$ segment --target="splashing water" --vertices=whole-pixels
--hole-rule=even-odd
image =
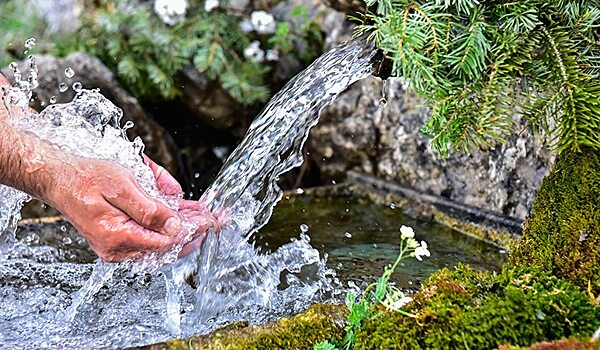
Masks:
[[[282,173],[302,163],[301,150],[311,127],[317,123],[320,110],[352,83],[371,74],[372,47],[360,41],[353,41],[326,53],[291,81],[271,101],[250,127],[245,138],[229,158],[215,181],[200,199],[212,210],[228,216],[231,222],[217,235],[211,232],[202,248],[193,255],[172,264],[181,246],[175,247],[169,256],[158,261],[148,259],[142,263],[97,264],[69,264],[59,261],[44,262],[29,259],[34,248],[16,244],[5,250],[0,258],[0,278],[22,266],[51,276],[69,288],[53,285],[30,285],[23,294],[18,285],[0,289],[3,295],[1,306],[14,305],[7,311],[0,312],[0,332],[0,341],[14,347],[26,343],[36,348],[69,347],[119,347],[153,343],[173,337],[207,333],[222,325],[238,320],[260,323],[302,311],[312,302],[330,300],[338,294],[335,273],[325,267],[325,261],[312,246],[304,229],[299,238],[269,254],[261,253],[249,242],[249,237],[268,221],[281,193],[275,182]],[[139,156],[144,147],[139,138],[130,143],[120,125],[121,111],[96,91],[81,90],[71,103],[51,106],[38,116],[28,115],[13,122],[19,127],[28,129],[66,151],[93,158],[111,160],[131,169],[142,186],[150,195],[160,199],[151,172]],[[160,198],[173,208],[176,204],[172,198]],[[10,208],[20,206],[15,197]]]

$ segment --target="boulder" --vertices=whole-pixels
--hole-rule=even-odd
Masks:
[[[454,153],[444,160],[430,150],[428,139],[420,134],[419,130],[428,116],[428,109],[422,106],[423,101],[407,92],[402,81],[398,79],[391,79],[386,83],[385,94],[382,80],[372,77],[356,83],[345,92],[330,106],[323,110],[320,123],[313,129],[309,142],[309,149],[313,162],[317,164],[325,181],[342,180],[350,170],[396,182],[423,192],[446,197],[457,202],[491,211],[521,220],[525,218],[533,201],[536,191],[554,160],[554,155],[548,148],[543,139],[534,137],[527,131],[508,136],[505,143],[489,150],[475,151],[470,154]],[[514,115],[515,130],[522,130],[525,126],[519,115]]]

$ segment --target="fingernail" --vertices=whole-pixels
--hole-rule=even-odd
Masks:
[[[163,226],[164,232],[168,235],[175,235],[180,231],[182,224],[181,220],[179,218],[175,217],[170,217],[165,223],[164,228]]]

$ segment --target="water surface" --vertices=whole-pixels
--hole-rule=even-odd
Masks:
[[[307,225],[312,245],[322,253],[328,255],[327,265],[336,270],[338,278],[345,282],[352,281],[359,285],[372,281],[376,277],[382,274],[384,267],[392,263],[398,255],[400,227],[404,225],[413,227],[417,241],[426,240],[432,256],[420,262],[412,258],[404,260],[392,279],[401,287],[412,289],[434,272],[445,267],[451,268],[459,263],[465,263],[479,269],[498,270],[505,257],[504,250],[480,240],[470,237],[437,223],[418,221],[403,214],[400,208],[395,209],[358,198],[314,198],[306,196],[298,196],[282,200],[277,206],[270,223],[258,233],[256,243],[263,250],[275,249],[287,242],[302,231],[301,225]]]

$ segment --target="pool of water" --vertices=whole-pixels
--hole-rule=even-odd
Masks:
[[[467,263],[478,269],[498,270],[505,258],[504,250],[480,240],[472,238],[437,223],[418,221],[403,214],[400,208],[388,207],[357,198],[313,198],[306,196],[293,197],[284,199],[277,205],[270,223],[260,231],[256,238],[257,245],[263,250],[275,249],[301,233],[301,225],[307,225],[312,245],[323,254],[328,254],[328,266],[335,269],[340,280],[346,282],[352,281],[359,285],[372,282],[375,277],[381,275],[385,266],[392,263],[398,255],[400,227],[404,225],[413,227],[416,239],[426,241],[432,256],[420,262],[412,258],[404,260],[392,278],[400,287],[413,289],[434,272],[444,267],[451,268],[460,263]]]
[[[62,315],[73,302],[74,293],[90,278],[96,257],[81,237],[64,221],[21,226],[17,233],[17,243],[0,248],[0,342],[6,349],[35,348],[45,349],[64,348],[119,348],[160,342],[175,336],[165,326],[164,312],[166,308],[164,277],[145,274],[117,274],[94,297],[92,301],[81,306],[74,323],[65,322]],[[466,236],[437,224],[416,221],[402,214],[400,210],[358,199],[338,198],[314,198],[300,196],[282,200],[275,209],[272,219],[254,238],[256,246],[263,252],[273,251],[301,237],[302,226],[321,255],[327,255],[327,265],[334,270],[342,285],[364,287],[382,273],[384,267],[394,261],[398,253],[399,229],[402,225],[413,226],[418,240],[427,240],[432,256],[419,263],[414,259],[406,259],[392,278],[397,285],[411,291],[432,273],[442,267],[451,267],[461,262],[483,269],[498,269],[504,257],[498,248]],[[202,334],[236,320],[249,320],[248,315],[254,315],[252,323],[264,323],[302,311],[307,303],[323,300],[319,297],[315,300],[296,303],[293,298],[276,302],[257,316],[258,308],[235,307],[219,317],[178,336]],[[315,278],[314,272],[304,270],[281,274],[278,289],[287,290],[285,285],[291,276],[301,280]],[[345,288],[334,283],[336,296],[343,297]],[[184,294],[194,291],[186,284]],[[187,302],[181,305],[184,310],[191,304]],[[309,269],[319,266],[312,264],[304,266]]]

